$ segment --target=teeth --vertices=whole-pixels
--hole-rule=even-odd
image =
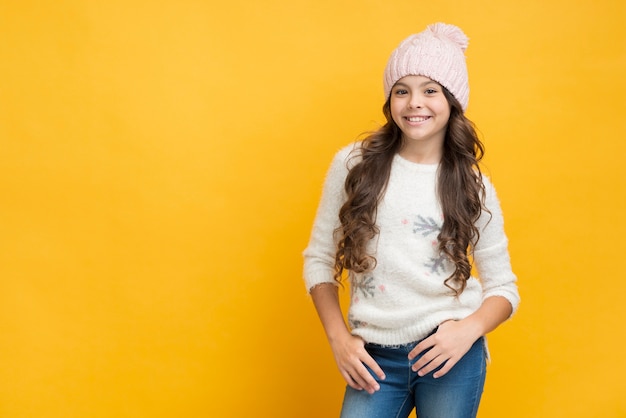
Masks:
[[[407,117],[408,121],[413,122],[422,122],[428,119],[428,117]]]

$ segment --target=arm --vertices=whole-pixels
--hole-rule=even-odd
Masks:
[[[370,394],[380,388],[365,366],[366,364],[379,378],[384,379],[384,374],[380,368],[366,351],[362,339],[351,334],[344,320],[340,305],[337,284],[333,279],[336,244],[333,236],[338,220],[338,213],[345,199],[344,185],[348,170],[346,163],[351,147],[347,147],[336,154],[326,176],[322,195],[308,246],[304,252],[304,276],[307,289],[311,296],[341,374],[349,386],[357,390],[367,390]]]
[[[384,379],[385,375],[373,358],[368,354],[364,347],[365,343],[362,339],[351,334],[346,325],[341,311],[337,286],[331,283],[326,283],[315,286],[310,293],[314,304],[332,350],[337,365],[341,374],[349,386],[357,390],[366,390],[370,395],[381,388],[364,365],[367,365],[380,379]]]
[[[502,212],[494,188],[488,180],[484,178],[486,189],[486,205],[491,213],[483,213],[477,225],[481,231],[479,240],[474,250],[474,262],[480,277],[483,289],[483,302],[477,310],[467,317],[458,321],[447,321],[440,325],[436,333],[423,341],[414,348],[409,356],[411,360],[426,349],[431,348],[412,368],[421,375],[425,375],[445,362],[447,363],[432,376],[440,377],[446,374],[467,352],[478,338],[492,331],[513,314],[519,304],[519,296],[516,284],[516,277],[512,271],[507,246],[508,241],[504,232]]]

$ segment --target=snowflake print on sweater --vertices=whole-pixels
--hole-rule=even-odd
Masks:
[[[433,234],[435,239],[438,236],[442,228],[432,216],[425,217],[418,215],[416,220],[413,225],[413,232],[416,234],[421,234],[423,237],[427,237]],[[430,257],[428,262],[423,265],[429,269],[429,273],[440,275],[445,271],[445,266],[444,264],[447,258],[443,253],[439,252],[437,257]],[[434,250],[435,248],[438,252],[438,241],[436,239],[432,242]]]
[[[348,322],[351,329],[359,328],[360,327],[367,326],[368,324],[367,322],[358,320],[354,318],[355,317],[351,314],[349,314],[348,317]]]
[[[431,234],[435,234],[436,237],[441,230],[441,226],[437,224],[433,217],[429,217],[425,218],[420,215],[417,216],[417,221],[414,222],[414,226],[413,233],[421,233],[425,237]]]
[[[367,298],[375,296],[375,292],[376,288],[374,282],[374,276],[363,276],[358,278],[354,278],[351,283],[352,288],[353,300],[356,302],[358,302],[360,296]]]
[[[444,263],[446,261],[446,257],[443,255],[439,255],[441,256],[429,258],[431,259],[429,263],[425,263],[424,266],[429,268],[431,273],[439,275],[443,272],[445,268]]]
[[[353,303],[359,303],[362,297],[366,299],[374,298],[377,293],[383,293],[387,290],[384,284],[380,284],[376,285],[376,280],[373,276],[369,275],[362,275],[364,276],[353,277],[351,280],[351,297]]]

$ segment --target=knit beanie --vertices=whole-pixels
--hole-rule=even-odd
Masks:
[[[437,82],[446,88],[460,103],[465,112],[469,98],[469,88],[467,70],[464,52],[468,45],[468,38],[457,26],[441,23],[436,23],[428,26],[424,31],[408,37],[393,51],[385,69],[384,78],[385,96],[388,100],[392,88],[398,80],[408,75],[419,75],[427,77]]]

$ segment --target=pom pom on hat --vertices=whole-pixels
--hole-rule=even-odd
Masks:
[[[448,38],[450,41],[454,42],[461,48],[463,52],[468,48],[469,39],[462,31],[459,27],[453,25],[442,23],[436,23],[431,25],[426,28],[437,36]]]
[[[445,87],[461,104],[464,112],[467,108],[469,97],[469,88],[467,70],[464,53],[467,48],[469,39],[458,26],[441,23],[435,23],[427,27],[424,31],[410,36],[401,42],[399,46],[393,51],[385,69],[384,78],[385,99],[389,98],[392,87],[400,79],[409,75],[420,75],[430,78]]]

